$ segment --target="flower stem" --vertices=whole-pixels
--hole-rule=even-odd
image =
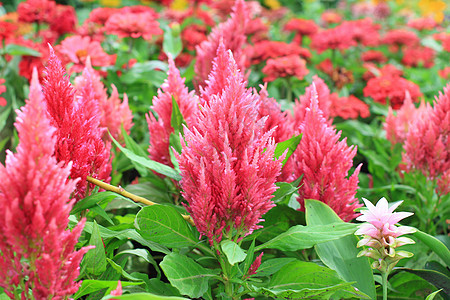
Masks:
[[[389,273],[387,272],[382,272],[382,280],[383,296],[383,300],[387,300],[387,293],[388,277]]]
[[[148,205],[153,205],[158,204],[145,198],[138,196],[126,191],[126,190],[119,186],[119,187],[114,186],[89,176],[87,176],[87,181],[91,183],[96,185],[105,190],[114,192],[132,200],[138,203],[142,203]],[[182,215],[183,218],[193,226],[195,226],[195,224],[191,217],[188,215]]]

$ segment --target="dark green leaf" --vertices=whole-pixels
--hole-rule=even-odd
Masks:
[[[11,111],[12,107],[10,106],[9,105],[2,113],[1,111],[0,118],[0,131],[5,127],[6,123],[7,120]]]
[[[275,204],[281,201],[286,198],[284,197],[289,197],[299,189],[295,186],[290,183],[284,182],[278,182],[275,184],[279,187],[278,188],[273,194],[275,196],[271,199]]]
[[[175,170],[165,165],[149,159],[146,157],[140,156],[134,153],[130,150],[122,147],[110,134],[110,137],[114,143],[129,159],[161,174],[171,178],[178,181],[181,180],[181,175]]]
[[[402,268],[396,268],[396,270],[400,270],[414,274],[426,280],[435,286],[436,288],[441,289],[448,295],[450,295],[450,277],[447,276],[437,271],[431,270],[416,269]]]
[[[196,244],[197,242],[188,224],[178,212],[173,207],[160,205],[143,207],[136,217],[135,226],[138,232],[144,239],[155,242],[170,248],[179,248]]]
[[[160,265],[171,284],[179,290],[181,294],[196,298],[201,297],[208,289],[208,281],[215,276],[215,273],[211,270],[204,268],[189,257],[175,253],[172,253],[164,257],[164,258]]]
[[[148,156],[148,153],[141,148],[138,144],[138,143],[133,140],[128,134],[122,126],[121,129],[122,135],[124,139],[127,149],[131,150],[134,153],[142,157],[144,157]],[[148,174],[148,169],[144,167],[140,164],[132,160],[131,161],[132,163],[141,176],[146,177]]]
[[[95,206],[91,207],[90,211],[95,213],[101,216],[102,217],[112,225],[115,225],[111,218],[110,218],[102,207],[97,204]]]
[[[258,277],[269,276],[273,274],[278,271],[286,265],[296,260],[295,258],[274,258],[263,262],[258,269],[256,274],[252,276],[254,276]]]
[[[359,251],[356,247],[358,241],[355,236],[350,235],[339,239],[325,243],[317,244],[315,247],[317,254],[325,265],[334,270],[346,281],[356,281],[355,285],[359,290],[368,295],[371,299],[376,299],[375,286],[372,270],[367,257],[362,257],[356,258]],[[307,199],[305,202],[307,224],[316,226],[321,225],[332,224],[338,222],[344,223],[336,214],[332,209],[322,202],[315,200]]]
[[[102,201],[108,201],[113,199],[117,197],[117,194],[114,193],[109,191],[105,191],[105,192],[96,193],[89,196],[81,200],[74,205],[72,209],[71,214],[76,214],[84,210],[89,209],[93,207]]]
[[[83,296],[86,295],[90,294],[103,289],[107,289],[108,293],[117,287],[117,281],[110,281],[92,280],[87,279],[83,280],[81,285],[79,289],[75,295],[74,293],[73,299],[78,299]],[[122,287],[123,287],[142,284],[141,283],[131,282],[121,281]]]
[[[269,241],[255,248],[256,252],[266,248],[278,249],[284,251],[295,251],[310,248],[317,244],[339,239],[346,236],[351,235],[356,231],[356,224],[341,222],[343,223],[335,223],[323,225],[315,225],[305,226],[299,225],[291,227],[290,229]]]
[[[434,237],[426,233],[419,230],[418,230],[412,235],[414,236],[425,244],[433,251],[444,261],[447,266],[450,266],[450,252],[449,250],[441,241]]]

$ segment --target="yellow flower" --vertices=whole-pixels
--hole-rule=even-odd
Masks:
[[[171,9],[176,10],[181,10],[179,11],[185,10],[188,6],[188,1],[186,0],[174,0],[170,6]]]
[[[112,7],[116,7],[120,6],[121,2],[121,0],[100,0],[100,4],[101,6]]]
[[[275,10],[280,8],[281,6],[280,2],[277,0],[264,0],[264,4],[270,8],[270,9]]]
[[[446,8],[446,4],[444,1],[440,0],[420,0],[418,5],[421,12],[423,16],[432,16],[435,20],[435,21],[439,23],[443,21],[444,17],[444,12]]]

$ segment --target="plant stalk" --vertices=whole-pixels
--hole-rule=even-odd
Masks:
[[[387,300],[388,299],[387,296],[387,292],[388,278],[388,274],[389,276],[388,272],[382,272],[382,280],[383,296],[383,300]]]
[[[98,186],[103,189],[109,191],[119,194],[134,201],[135,202],[145,204],[150,206],[152,205],[156,205],[157,203],[151,201],[145,198],[138,196],[126,191],[126,190],[119,186],[119,187],[114,186],[89,176],[87,176],[87,181]],[[182,215],[183,218],[193,226],[195,226],[195,224],[191,217],[188,215]]]

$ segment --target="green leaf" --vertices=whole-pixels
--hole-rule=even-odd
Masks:
[[[268,288],[263,288],[260,292],[269,296],[286,299],[302,299],[306,298],[317,299],[327,299],[334,294],[338,293],[335,297],[338,299],[356,297],[368,299],[368,296],[351,286],[352,283],[343,281],[335,271],[310,262],[299,261],[295,261],[286,265],[273,275],[268,285]]]
[[[346,236],[351,235],[356,231],[356,224],[341,222],[343,223],[335,223],[323,225],[307,226],[297,225],[292,227],[287,231],[281,234],[269,241],[255,248],[256,251],[267,248],[278,249],[284,251],[295,251],[310,248],[317,244],[339,239]]]
[[[120,256],[128,254],[134,255],[139,257],[143,259],[148,263],[153,265],[157,273],[157,277],[159,278],[161,277],[161,273],[157,263],[156,262],[153,258],[148,250],[144,249],[127,249],[129,250],[124,250],[118,253],[114,256],[114,260]]]
[[[93,293],[106,288],[108,293],[117,287],[117,281],[110,281],[92,280],[86,279],[84,280],[83,280],[81,285],[77,292],[73,296],[74,300],[78,299],[83,296]],[[130,286],[135,285],[139,285],[143,283],[121,281],[122,287]]]
[[[131,300],[189,300],[188,298],[169,296],[163,296],[147,293],[132,293],[134,294],[130,294],[118,296],[113,296],[109,295],[101,299],[104,300],[110,299]]]
[[[149,154],[143,150],[138,144],[138,143],[133,140],[128,134],[123,127],[122,125],[121,127],[121,131],[127,148],[133,152],[134,153],[142,157],[145,157]],[[148,174],[148,169],[144,167],[140,164],[132,160],[131,161],[132,163],[141,176],[146,177]]]
[[[41,53],[40,52],[30,48],[19,45],[13,44],[7,44],[2,52],[6,54],[13,55],[24,56],[28,56],[41,57]]]
[[[293,154],[301,140],[302,136],[302,134],[295,136],[287,140],[277,143],[274,153],[274,157],[278,158],[288,149],[286,156],[282,163],[284,167],[284,165],[292,154]]]
[[[228,261],[232,266],[236,263],[244,261],[247,255],[239,246],[239,245],[232,241],[228,240],[224,240],[220,243],[222,250],[227,257]]]
[[[84,210],[89,209],[97,205],[99,202],[104,201],[109,201],[117,197],[117,194],[109,191],[104,191],[106,192],[101,192],[93,194],[81,200],[74,205],[70,213],[71,214],[76,214]]]
[[[179,248],[196,244],[197,242],[188,224],[178,212],[173,207],[160,205],[155,205],[142,208],[136,216],[135,225],[138,232],[144,239],[155,242],[170,248]]]
[[[97,204],[89,210],[101,216],[102,217],[112,225],[116,225],[115,224],[112,220],[107,214],[103,208]]]
[[[350,235],[334,241],[318,244],[314,247],[319,257],[325,265],[334,270],[346,281],[356,281],[355,285],[359,290],[368,295],[371,299],[376,299],[375,286],[372,270],[369,261],[367,257],[357,257],[359,250],[355,247],[358,241],[355,236]],[[332,224],[338,222],[344,223],[336,214],[332,209],[322,202],[315,200],[307,199],[305,202],[307,224],[316,226],[321,225]]]
[[[181,180],[181,175],[175,170],[165,165],[149,159],[145,157],[137,155],[130,150],[122,147],[110,134],[110,137],[115,145],[131,160],[159,173],[166,176],[178,181]]]
[[[433,300],[435,297],[442,289],[438,290],[428,295],[426,299],[424,300]]]
[[[131,69],[120,77],[120,81],[126,84],[132,84],[138,82],[151,83],[158,87],[164,80],[167,76],[165,72],[169,69],[167,63],[157,60],[152,60],[154,61],[139,62],[133,65]],[[163,71],[157,71],[157,69],[161,70]]]
[[[122,268],[122,266],[121,266],[112,260],[108,258],[106,258],[107,262],[111,265],[113,269],[117,271],[121,276],[127,279],[132,281],[139,282],[143,283],[143,280],[139,278],[135,277],[131,275]]]
[[[448,295],[450,295],[450,277],[444,274],[434,270],[417,269],[401,268],[396,268],[396,270],[405,271],[416,275],[424,279],[435,286],[436,288],[441,289]]]
[[[84,264],[85,262],[87,272],[94,275],[99,275],[103,273],[106,269],[107,264],[106,261],[106,256],[103,243],[100,234],[99,227],[94,219],[92,232],[91,237],[89,241],[89,245],[94,245],[96,248],[89,250],[86,254],[84,258]]]
[[[172,108],[171,121],[171,125],[176,133],[179,132],[183,132],[183,125],[186,125],[186,123],[181,112],[178,104],[174,96],[172,96]]]
[[[275,184],[279,187],[278,188],[273,194],[275,196],[271,199],[275,204],[281,201],[286,198],[284,197],[289,197],[298,190],[298,187],[297,187],[290,183],[284,182],[278,182]]]
[[[252,276],[260,277],[269,276],[273,274],[278,271],[286,265],[296,260],[295,258],[273,258],[275,259],[270,259],[263,262],[258,269],[256,274]]]
[[[208,283],[210,279],[217,275],[212,270],[206,269],[187,256],[181,255],[176,253],[172,253],[164,257],[164,258],[160,265],[164,272],[170,283],[179,290],[181,294],[191,296],[189,297],[197,298],[201,297],[208,289]]]
[[[180,35],[180,28],[179,24],[175,24],[174,23],[173,28],[169,26],[164,26],[163,52],[164,51],[168,56],[170,54],[174,60],[178,55],[179,55],[182,50],[182,43]]]
[[[425,244],[441,258],[447,266],[450,266],[450,252],[449,250],[441,241],[434,237],[426,233],[419,230],[412,234],[412,235],[421,241]]]
[[[12,109],[12,106],[8,106],[2,113],[1,111],[0,118],[0,131],[5,127],[7,120]]]

